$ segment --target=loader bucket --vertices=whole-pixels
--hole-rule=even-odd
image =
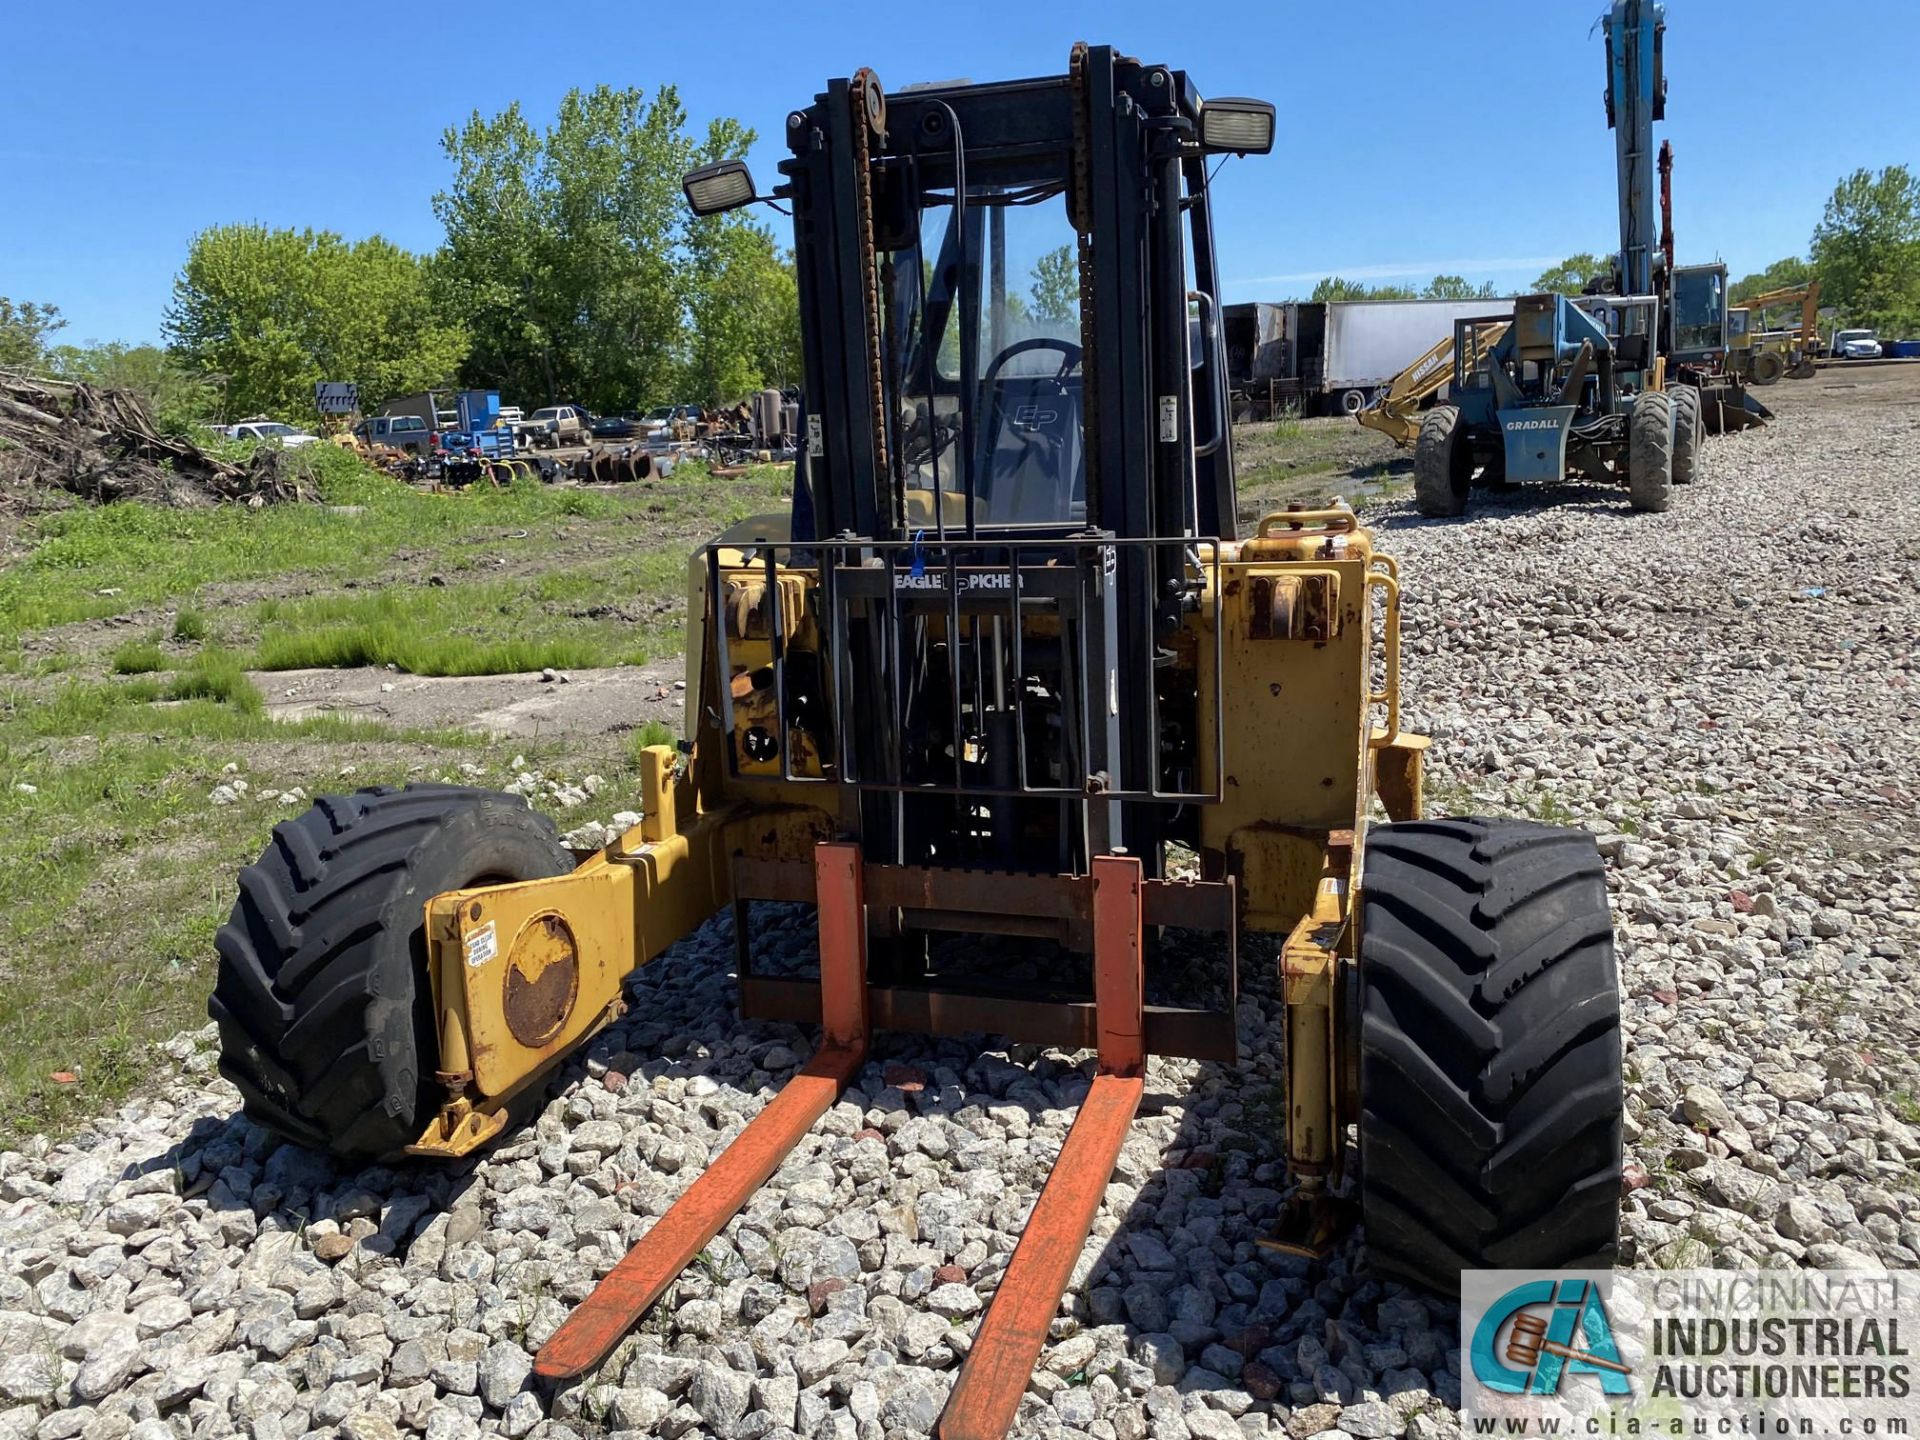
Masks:
[[[1750,391],[1743,388],[1702,392],[1702,417],[1705,430],[1710,434],[1721,434],[1763,426],[1772,420],[1774,413]]]

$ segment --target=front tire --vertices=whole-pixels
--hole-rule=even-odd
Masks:
[[[1462,1269],[1610,1266],[1617,1250],[1623,1095],[1617,976],[1602,864],[1589,834],[1520,820],[1411,821],[1373,828],[1368,838],[1361,924],[1360,1121],[1361,1203],[1373,1268],[1446,1294],[1457,1291]]]
[[[1423,416],[1415,446],[1414,479],[1416,505],[1422,515],[1431,518],[1458,516],[1467,508],[1474,466],[1471,443],[1463,428],[1458,408],[1450,405],[1437,405]]]
[[[1675,429],[1674,434],[1672,472],[1673,484],[1692,484],[1698,477],[1699,450],[1703,427],[1703,418],[1701,394],[1697,387],[1682,385],[1671,390]]]
[[[1661,390],[1641,393],[1635,400],[1629,423],[1628,477],[1630,502],[1635,510],[1658,513],[1669,507],[1674,476],[1674,413],[1670,396]]]
[[[549,822],[516,798],[486,791],[433,784],[318,798],[306,814],[279,824],[259,861],[241,871],[239,897],[216,939],[218,975],[208,1011],[220,1029],[220,1072],[240,1090],[247,1116],[289,1139],[355,1163],[381,1159],[417,1139],[436,1100],[438,1043],[425,974],[424,904],[433,895],[482,883],[520,881],[564,874],[574,865]]]

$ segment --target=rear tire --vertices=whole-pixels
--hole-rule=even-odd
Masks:
[[[1671,389],[1675,426],[1672,468],[1673,484],[1691,484],[1697,479],[1700,442],[1703,430],[1702,400],[1698,389],[1689,385],[1680,385]]]
[[[548,822],[514,797],[481,790],[424,784],[319,798],[305,814],[279,824],[259,861],[240,872],[240,896],[216,939],[219,970],[209,1012],[219,1027],[221,1073],[239,1088],[247,1116],[291,1140],[355,1162],[379,1160],[418,1138],[437,1095],[438,1041],[425,976],[424,903],[433,895],[483,882],[521,881],[566,873],[574,864]]]
[[[1458,1290],[1461,1269],[1611,1266],[1617,1248],[1623,1094],[1616,965],[1602,863],[1589,834],[1520,820],[1411,821],[1373,828],[1367,843],[1361,929],[1360,1118],[1361,1202],[1373,1268],[1446,1293]]]
[[[1779,381],[1786,369],[1786,361],[1777,352],[1763,351],[1753,356],[1751,378],[1756,385],[1771,385]]]
[[[1629,441],[1628,472],[1630,503],[1635,510],[1657,513],[1669,508],[1674,477],[1674,415],[1671,398],[1664,391],[1644,392],[1636,398],[1629,423]]]
[[[1422,419],[1415,447],[1414,478],[1416,505],[1422,515],[1432,518],[1459,516],[1467,508],[1473,471],[1471,444],[1462,427],[1458,408],[1450,405],[1440,405],[1430,409]]]
[[[1340,397],[1340,405],[1343,413],[1350,416],[1356,415],[1365,408],[1368,402],[1368,392],[1355,388],[1345,390]]]

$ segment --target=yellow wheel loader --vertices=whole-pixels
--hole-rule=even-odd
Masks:
[[[261,1124],[347,1160],[466,1157],[517,1124],[566,1055],[625,1012],[628,976],[725,908],[779,900],[818,907],[818,975],[766,974],[750,924],[735,923],[741,1016],[820,1026],[813,1058],[713,1160],[540,1351],[535,1372],[559,1380],[596,1366],[859,1073],[875,1030],[902,1029],[1092,1052],[1087,1099],[973,1338],[937,1430],[950,1438],[1006,1433],[1140,1101],[1150,1054],[1236,1063],[1238,945],[1276,967],[1285,1003],[1289,1192],[1270,1244],[1320,1257],[1357,1216],[1378,1271],[1446,1291],[1467,1267],[1608,1264],[1616,1243],[1622,1095],[1615,966],[1601,864],[1589,835],[1521,821],[1425,817],[1422,738],[1401,728],[1398,568],[1347,508],[1281,511],[1238,536],[1208,174],[1222,157],[1272,148],[1271,105],[1202,96],[1187,73],[1080,45],[1063,75],[886,92],[864,69],[790,113],[775,198],[793,210],[806,379],[793,511],[740,523],[691,557],[685,743],[645,751],[642,823],[579,866],[518,798],[428,785],[331,797],[277,828],[218,938],[222,1067]],[[950,935],[1029,936],[1058,948],[1059,989],[945,960]],[[1148,1002],[1185,948],[1155,943],[1166,929],[1212,936],[1227,1003],[1219,1009]],[[693,209],[710,216],[762,198],[745,166],[729,160],[686,177]],[[1076,285],[1050,304],[1025,303],[1023,276],[1068,246]]]

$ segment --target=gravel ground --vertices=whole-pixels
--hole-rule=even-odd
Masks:
[[[531,1351],[806,1056],[808,1036],[731,1018],[731,931],[717,921],[638,977],[636,1014],[567,1070],[535,1125],[476,1165],[345,1173],[239,1119],[203,1035],[180,1037],[155,1062],[174,1078],[67,1143],[0,1155],[0,1437],[429,1436],[897,1437],[926,1435],[1090,1076],[1087,1059],[887,1036],[851,1092],[598,1374],[550,1393],[530,1384]],[[1913,636],[1920,631],[1920,386],[1825,378],[1790,396],[1776,428],[1712,443],[1705,477],[1665,517],[1633,516],[1618,493],[1576,489],[1551,509],[1528,493],[1438,525],[1391,506],[1382,516],[1407,578],[1409,719],[1435,734],[1435,799],[1453,809],[1534,813],[1601,832],[1620,935],[1628,1074],[1627,1258],[1638,1265],[1920,1265],[1914,952],[1920,914]],[[1017,1425],[1019,1435],[1432,1438],[1458,1431],[1455,1307],[1367,1277],[1362,1236],[1322,1267],[1257,1250],[1279,1207],[1277,1014],[1268,951],[1248,947],[1241,1070],[1160,1061]],[[760,950],[804,957],[813,946],[807,914],[768,906],[755,915]]]

